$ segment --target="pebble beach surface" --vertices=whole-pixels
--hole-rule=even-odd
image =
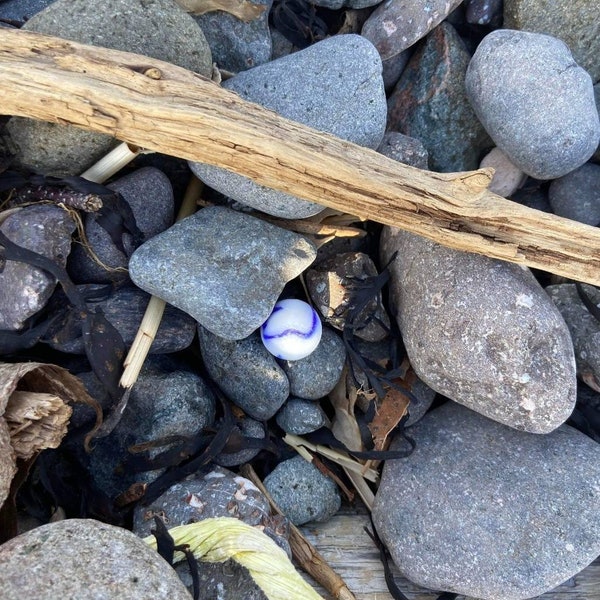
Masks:
[[[142,155],[106,184],[124,200],[119,213],[138,227],[108,230],[95,212],[72,214],[55,204],[31,203],[0,219],[1,234],[63,266],[91,311],[100,311],[129,347],[151,294],[168,302],[160,329],[118,425],[83,458],[67,435],[63,452],[85,465],[86,482],[113,508],[136,483],[151,491],[168,465],[131,473],[131,446],[147,445],[151,456],[159,455],[157,440],[187,440],[219,430],[226,402],[234,422],[231,445],[220,447],[212,462],[172,483],[146,505],[138,503],[116,528],[111,518],[68,511],[66,517],[94,517],[47,523],[0,546],[0,598],[50,598],[63,588],[84,599],[91,581],[100,598],[117,582],[122,598],[185,598],[192,583],[181,573],[183,583],[137,538],[149,535],[156,514],[173,526],[212,517],[233,516],[260,528],[289,554],[288,525],[321,522],[333,517],[348,497],[326,466],[305,461],[281,441],[284,436],[329,431],[354,451],[373,447],[368,424],[379,410],[376,382],[397,367],[409,400],[406,432],[416,443],[410,456],[385,460],[374,493],[373,523],[401,575],[424,589],[484,600],[553,599],[552,590],[600,556],[600,411],[600,330],[598,289],[478,255],[453,250],[395,228],[350,219],[289,193],[271,190],[224,168],[158,155]],[[224,10],[191,15],[174,0],[10,0],[0,3],[0,19],[23,29],[159,58],[216,80],[224,87],[283,116],[418,168],[447,173],[492,166],[496,171],[490,188],[500,196],[592,226],[600,226],[600,2],[596,0],[504,0],[317,0],[250,0],[255,17],[244,20]],[[0,271],[0,334],[29,332],[48,313],[49,325],[29,353],[6,350],[1,362],[25,361],[43,355],[77,375],[107,414],[115,403],[86,357],[86,322],[81,313],[65,316],[66,296],[54,278],[32,265],[9,260]],[[112,137],[14,116],[2,126],[3,147],[12,155],[11,169],[61,178],[79,175],[120,142]],[[228,564],[201,569],[204,599],[265,598],[243,569]],[[0,504],[6,500],[17,464],[0,417]],[[308,301],[309,332],[277,322],[278,300]],[[204,183],[203,200],[194,215],[173,224],[187,181],[192,174]],[[254,464],[289,521],[271,516],[265,495],[237,471],[246,462]],[[70,431],[93,426],[93,410],[80,405],[74,407]],[[273,338],[295,331],[309,350],[273,347]],[[96,577],[97,561],[75,561],[77,554],[101,557],[104,570]],[[391,430],[391,450],[405,448],[406,438]],[[131,560],[112,570],[111,558]],[[54,588],[41,573],[53,572]],[[57,553],[69,560],[57,568]],[[38,523],[50,520],[40,509]]]

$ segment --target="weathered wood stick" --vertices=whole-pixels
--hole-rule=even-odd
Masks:
[[[484,170],[454,174],[439,174],[408,167],[374,152],[300,125],[250,102],[195,74],[161,61],[128,53],[87,46],[35,33],[0,28],[0,112],[78,126],[90,130],[106,133],[131,144],[170,155],[216,165],[252,178],[256,182],[330,207],[419,234],[450,247],[539,268],[577,280],[600,285],[600,230],[524,207],[487,191],[492,171]]]

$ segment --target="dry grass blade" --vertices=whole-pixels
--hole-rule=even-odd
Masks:
[[[125,143],[121,143],[115,148],[81,175],[81,177],[96,183],[102,183],[119,171],[133,160],[137,156],[145,151],[135,146]]]

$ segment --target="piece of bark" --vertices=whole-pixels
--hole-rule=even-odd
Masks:
[[[123,141],[166,154],[219,166],[250,178],[260,184],[346,212],[411,231],[448,246],[530,266],[600,286],[600,230],[516,204],[487,191],[493,171],[484,169],[461,174],[433,173],[403,165],[377,153],[287,120],[195,74],[161,61],[137,55],[80,44],[27,31],[0,29],[0,75],[5,91],[0,109],[3,113],[68,124],[111,135]]]

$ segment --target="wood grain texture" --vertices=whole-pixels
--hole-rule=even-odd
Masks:
[[[343,211],[417,233],[444,245],[534,267],[600,286],[600,230],[528,208],[487,191],[492,171],[482,170],[459,174],[437,174],[403,165],[377,153],[295,123],[242,98],[197,75],[164,62],[137,55],[88,46],[22,30],[0,29],[1,113],[69,124],[110,135],[131,144],[189,160],[208,162],[254,179],[257,183]]]
[[[343,579],[358,600],[393,600],[386,587],[383,571],[376,549],[362,527],[370,525],[368,517],[362,514],[338,514],[325,523],[308,524],[300,528],[305,537],[313,544],[330,565]],[[571,579],[554,590],[537,597],[540,600],[600,600],[600,558]],[[418,587],[402,577],[394,570],[396,583],[410,600],[435,600],[439,594]],[[456,600],[474,600],[460,595]],[[319,590],[325,599],[327,596],[323,590]]]

